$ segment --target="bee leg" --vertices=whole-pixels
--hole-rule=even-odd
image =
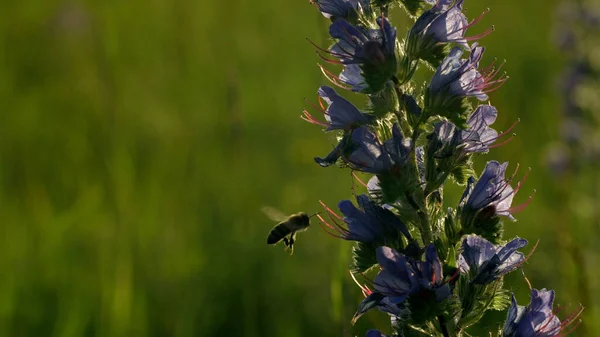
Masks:
[[[294,232],[294,233],[290,235],[289,243],[288,247],[290,248],[290,255],[293,255],[293,244],[295,243],[296,239],[296,232]]]

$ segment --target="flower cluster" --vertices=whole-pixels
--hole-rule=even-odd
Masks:
[[[466,30],[480,21],[485,13],[470,22],[463,12],[463,0],[420,1],[416,0],[315,0],[314,5],[330,22],[329,33],[333,42],[330,46],[315,46],[321,59],[334,66],[319,65],[324,75],[335,87],[366,95],[369,104],[361,110],[329,86],[318,88],[318,104],[310,104],[323,117],[305,110],[301,118],[336,135],[337,143],[331,153],[314,159],[322,167],[336,165],[371,176],[366,184],[355,175],[368,192],[356,196],[356,202],[343,199],[334,210],[321,201],[325,211],[318,216],[325,231],[335,237],[353,242],[352,275],[365,296],[351,322],[374,308],[390,316],[394,336],[462,336],[466,329],[476,324],[487,310],[509,310],[504,327],[498,327],[498,336],[562,336],[575,327],[579,311],[562,321],[552,310],[554,291],[532,289],[531,303],[526,307],[518,306],[503,287],[503,276],[521,267],[529,259],[521,251],[529,242],[519,237],[508,240],[503,239],[503,218],[516,221],[515,214],[527,206],[533,195],[520,205],[513,205],[513,199],[525,181],[527,173],[517,181],[518,164],[512,174],[507,175],[508,164],[490,159],[477,179],[472,159],[508,142],[512,137],[506,137],[515,124],[502,133],[493,129],[499,111],[488,102],[488,94],[501,87],[508,78],[494,63],[486,67],[480,67],[485,49],[476,41],[492,32],[491,28],[476,36],[467,36]],[[397,3],[405,8],[415,22],[405,39],[398,41],[397,31],[388,18],[388,7]],[[454,208],[444,208],[444,184],[454,183],[464,187],[464,194]],[[411,77],[421,64],[432,70],[431,78],[421,91],[416,89]],[[366,337],[386,336],[378,330],[368,330]]]

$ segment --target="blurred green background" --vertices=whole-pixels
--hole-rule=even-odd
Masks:
[[[264,240],[273,223],[258,211],[265,204],[288,212],[319,210],[318,199],[332,206],[351,195],[349,171],[319,168],[311,158],[329,153],[334,139],[299,119],[306,97],[314,100],[318,85],[327,84],[316,66],[317,58],[305,37],[326,46],[327,21],[305,0],[281,1],[135,1],[3,1],[0,7],[0,239],[0,336],[246,336],[251,337],[362,336],[369,327],[389,328],[384,313],[371,312],[354,327],[348,323],[362,296],[346,272],[351,244],[327,236],[318,226],[301,235],[292,258],[280,246],[268,247]],[[598,222],[575,223],[565,200],[578,191],[551,177],[545,166],[545,150],[549,142],[558,139],[560,106],[555,83],[564,63],[551,38],[557,0],[466,1],[467,15],[474,19],[488,6],[492,10],[469,34],[481,32],[494,23],[496,31],[481,41],[487,48],[484,65],[496,57],[507,60],[506,69],[512,78],[490,98],[501,114],[494,127],[503,131],[519,117],[515,140],[476,160],[479,171],[487,160],[497,159],[533,169],[515,203],[522,203],[534,189],[538,190],[531,205],[517,216],[518,222],[506,224],[507,237],[518,235],[540,244],[524,270],[534,287],[557,289],[557,302],[568,306],[560,314],[572,312],[581,301],[588,309],[576,336],[600,336],[598,272],[596,251]],[[521,273],[513,273],[507,282],[522,304],[528,303],[528,289]],[[502,323],[506,313],[488,316],[474,336],[484,336]],[[407,32],[406,17],[397,10],[392,18],[402,37]],[[453,189],[452,198],[456,203],[460,190]],[[357,103],[361,97],[347,93]]]

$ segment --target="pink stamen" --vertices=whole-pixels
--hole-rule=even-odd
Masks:
[[[328,125],[327,123],[320,121],[314,118],[307,110],[303,110],[303,114],[305,115],[301,115],[300,118],[310,123],[318,125],[325,127],[329,126]]]
[[[448,279],[444,282],[441,284],[444,285],[452,281],[457,278],[460,274],[460,269],[456,269],[458,270],[453,274],[453,276]]]
[[[349,56],[353,56],[340,47],[347,55],[343,55],[338,53],[336,53],[330,50],[325,49],[319,46],[310,40],[311,39],[306,38],[308,42],[312,44],[315,48],[322,52],[327,53],[336,57],[341,58]]]
[[[512,214],[517,213],[525,209],[530,203],[536,191],[535,189],[533,192],[523,204],[509,208],[508,211]]]
[[[483,75],[484,75],[483,77],[485,78],[485,74],[490,73],[488,72],[493,71],[494,67],[495,62],[496,64],[497,59],[495,59],[485,68],[480,70],[479,73]]]
[[[338,60],[329,59],[324,56],[317,51],[315,53],[324,61],[328,63],[333,64],[343,65],[344,63],[342,61]]]
[[[520,121],[520,119],[516,119],[518,120],[512,124],[508,129],[502,132],[498,135],[498,138],[502,137],[513,129]]]
[[[343,218],[342,218],[338,215],[325,204],[321,201],[318,202],[327,210],[327,211],[338,219],[338,220],[343,221]]]
[[[490,80],[496,76],[497,76],[501,69],[502,69],[506,62],[505,61],[501,63],[499,67],[494,71],[493,72],[494,68],[492,67],[495,62],[494,60],[490,66],[492,70],[492,71],[490,74],[489,71],[485,77],[486,80]]]
[[[347,31],[345,27],[341,27],[342,29],[346,34],[348,38],[356,44],[362,44],[362,41],[357,37],[352,35]],[[368,39],[368,37],[363,33],[359,30],[358,30],[363,36],[364,38]],[[339,42],[338,45],[339,47]]]
[[[352,174],[357,181],[364,187],[367,188],[367,184],[366,184],[358,177],[354,171],[352,171]]]
[[[502,146],[510,142],[516,135],[514,133],[511,137],[500,143],[493,144],[489,146],[488,145],[488,149],[491,149]],[[497,140],[499,137],[496,138],[496,139]]]
[[[516,194],[521,187],[522,185],[526,180],[528,176],[531,171],[531,169],[530,167],[523,177],[517,184],[515,188],[514,193]],[[511,178],[511,182],[514,177],[514,174]],[[516,172],[515,173],[516,175]]]
[[[344,238],[347,234],[347,230],[346,230],[337,223],[331,216],[332,215],[328,213],[328,215],[331,221],[334,225],[330,224],[326,221],[319,215],[318,216],[321,221],[322,225],[322,227],[326,233],[336,238]]]
[[[531,257],[537,248],[540,241],[539,238],[536,243],[530,252],[524,259],[520,265],[521,265],[528,261],[530,257]],[[527,282],[529,282],[528,279]],[[530,288],[531,290],[531,287]]]
[[[583,312],[585,308],[581,305],[580,304],[580,309],[570,314],[565,320],[561,322],[560,329],[561,329],[561,334],[557,336],[566,336],[573,332],[579,325],[581,322],[581,320],[577,321],[576,320],[580,317]],[[567,331],[562,331],[563,330],[567,328],[567,326],[571,328]],[[575,323],[574,325],[572,324]]]
[[[496,81],[488,83],[489,84],[494,84],[498,83],[498,85],[494,87],[483,90],[482,91],[486,93],[490,93],[497,90],[503,86],[504,84],[509,78],[507,75],[506,77]]]
[[[357,280],[352,272],[350,272],[351,277],[361,290],[364,297],[366,297],[372,293],[372,291],[365,285],[361,285]],[[364,275],[363,276],[364,278]]]
[[[490,10],[488,7],[481,15],[474,19],[464,27],[463,26],[463,30],[465,30],[479,22],[486,14],[490,12]]]
[[[467,37],[465,37],[465,40],[468,41],[473,41],[478,40],[489,35],[496,30],[494,26],[492,26],[483,32],[482,33]]]
[[[308,99],[304,99],[305,101],[315,109],[320,112],[326,115],[328,115],[327,111],[326,110],[323,106],[320,107],[313,103],[309,100]]]
[[[319,96],[318,99],[319,104],[322,110],[325,111],[326,109],[323,103],[322,97]]]
[[[345,85],[339,82],[341,82],[341,81],[338,76],[335,75],[322,66],[323,65],[318,64],[323,74],[331,83],[340,88],[347,90],[351,90],[351,87]]]

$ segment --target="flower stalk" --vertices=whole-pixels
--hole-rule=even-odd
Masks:
[[[513,198],[523,185],[525,178],[515,182],[516,172],[506,177],[507,164],[490,159],[477,179],[472,158],[508,142],[501,140],[512,128],[500,133],[492,128],[498,114],[497,109],[488,103],[488,93],[500,88],[508,78],[495,63],[485,68],[478,67],[485,49],[475,41],[491,33],[490,29],[479,35],[467,37],[465,31],[479,22],[483,15],[469,22],[462,10],[464,0],[378,0],[374,2],[359,0],[315,0],[314,5],[331,23],[329,30],[333,43],[330,47],[316,46],[322,60],[331,64],[332,68],[320,65],[323,74],[337,87],[365,95],[369,105],[359,109],[332,88],[325,85],[318,90],[318,103],[311,106],[318,114],[305,110],[301,118],[337,136],[338,142],[332,152],[314,160],[322,167],[336,166],[372,175],[366,186],[368,194],[356,195],[356,202],[344,200],[337,205],[338,211],[321,202],[325,211],[318,217],[325,231],[334,237],[353,242],[353,261],[350,267],[351,275],[361,273],[371,286],[359,285],[365,297],[352,318],[353,323],[369,310],[376,309],[390,316],[395,336],[462,336],[466,329],[476,325],[487,310],[508,310],[506,323],[494,333],[498,336],[564,336],[581,312],[572,315],[562,322],[552,311],[554,291],[533,290],[530,307],[522,309],[503,287],[503,276],[521,267],[527,258],[519,250],[527,245],[527,240],[519,238],[507,240],[503,237],[503,217],[516,222],[514,214],[524,209],[532,198],[518,206],[512,206]],[[400,42],[387,10],[391,5],[401,5],[415,21],[405,40]],[[445,184],[456,184],[466,189],[454,208],[443,209]],[[419,91],[412,78],[417,68],[432,69],[431,80]],[[378,330],[368,330],[366,337],[386,337]],[[535,321],[543,314],[547,322]]]

